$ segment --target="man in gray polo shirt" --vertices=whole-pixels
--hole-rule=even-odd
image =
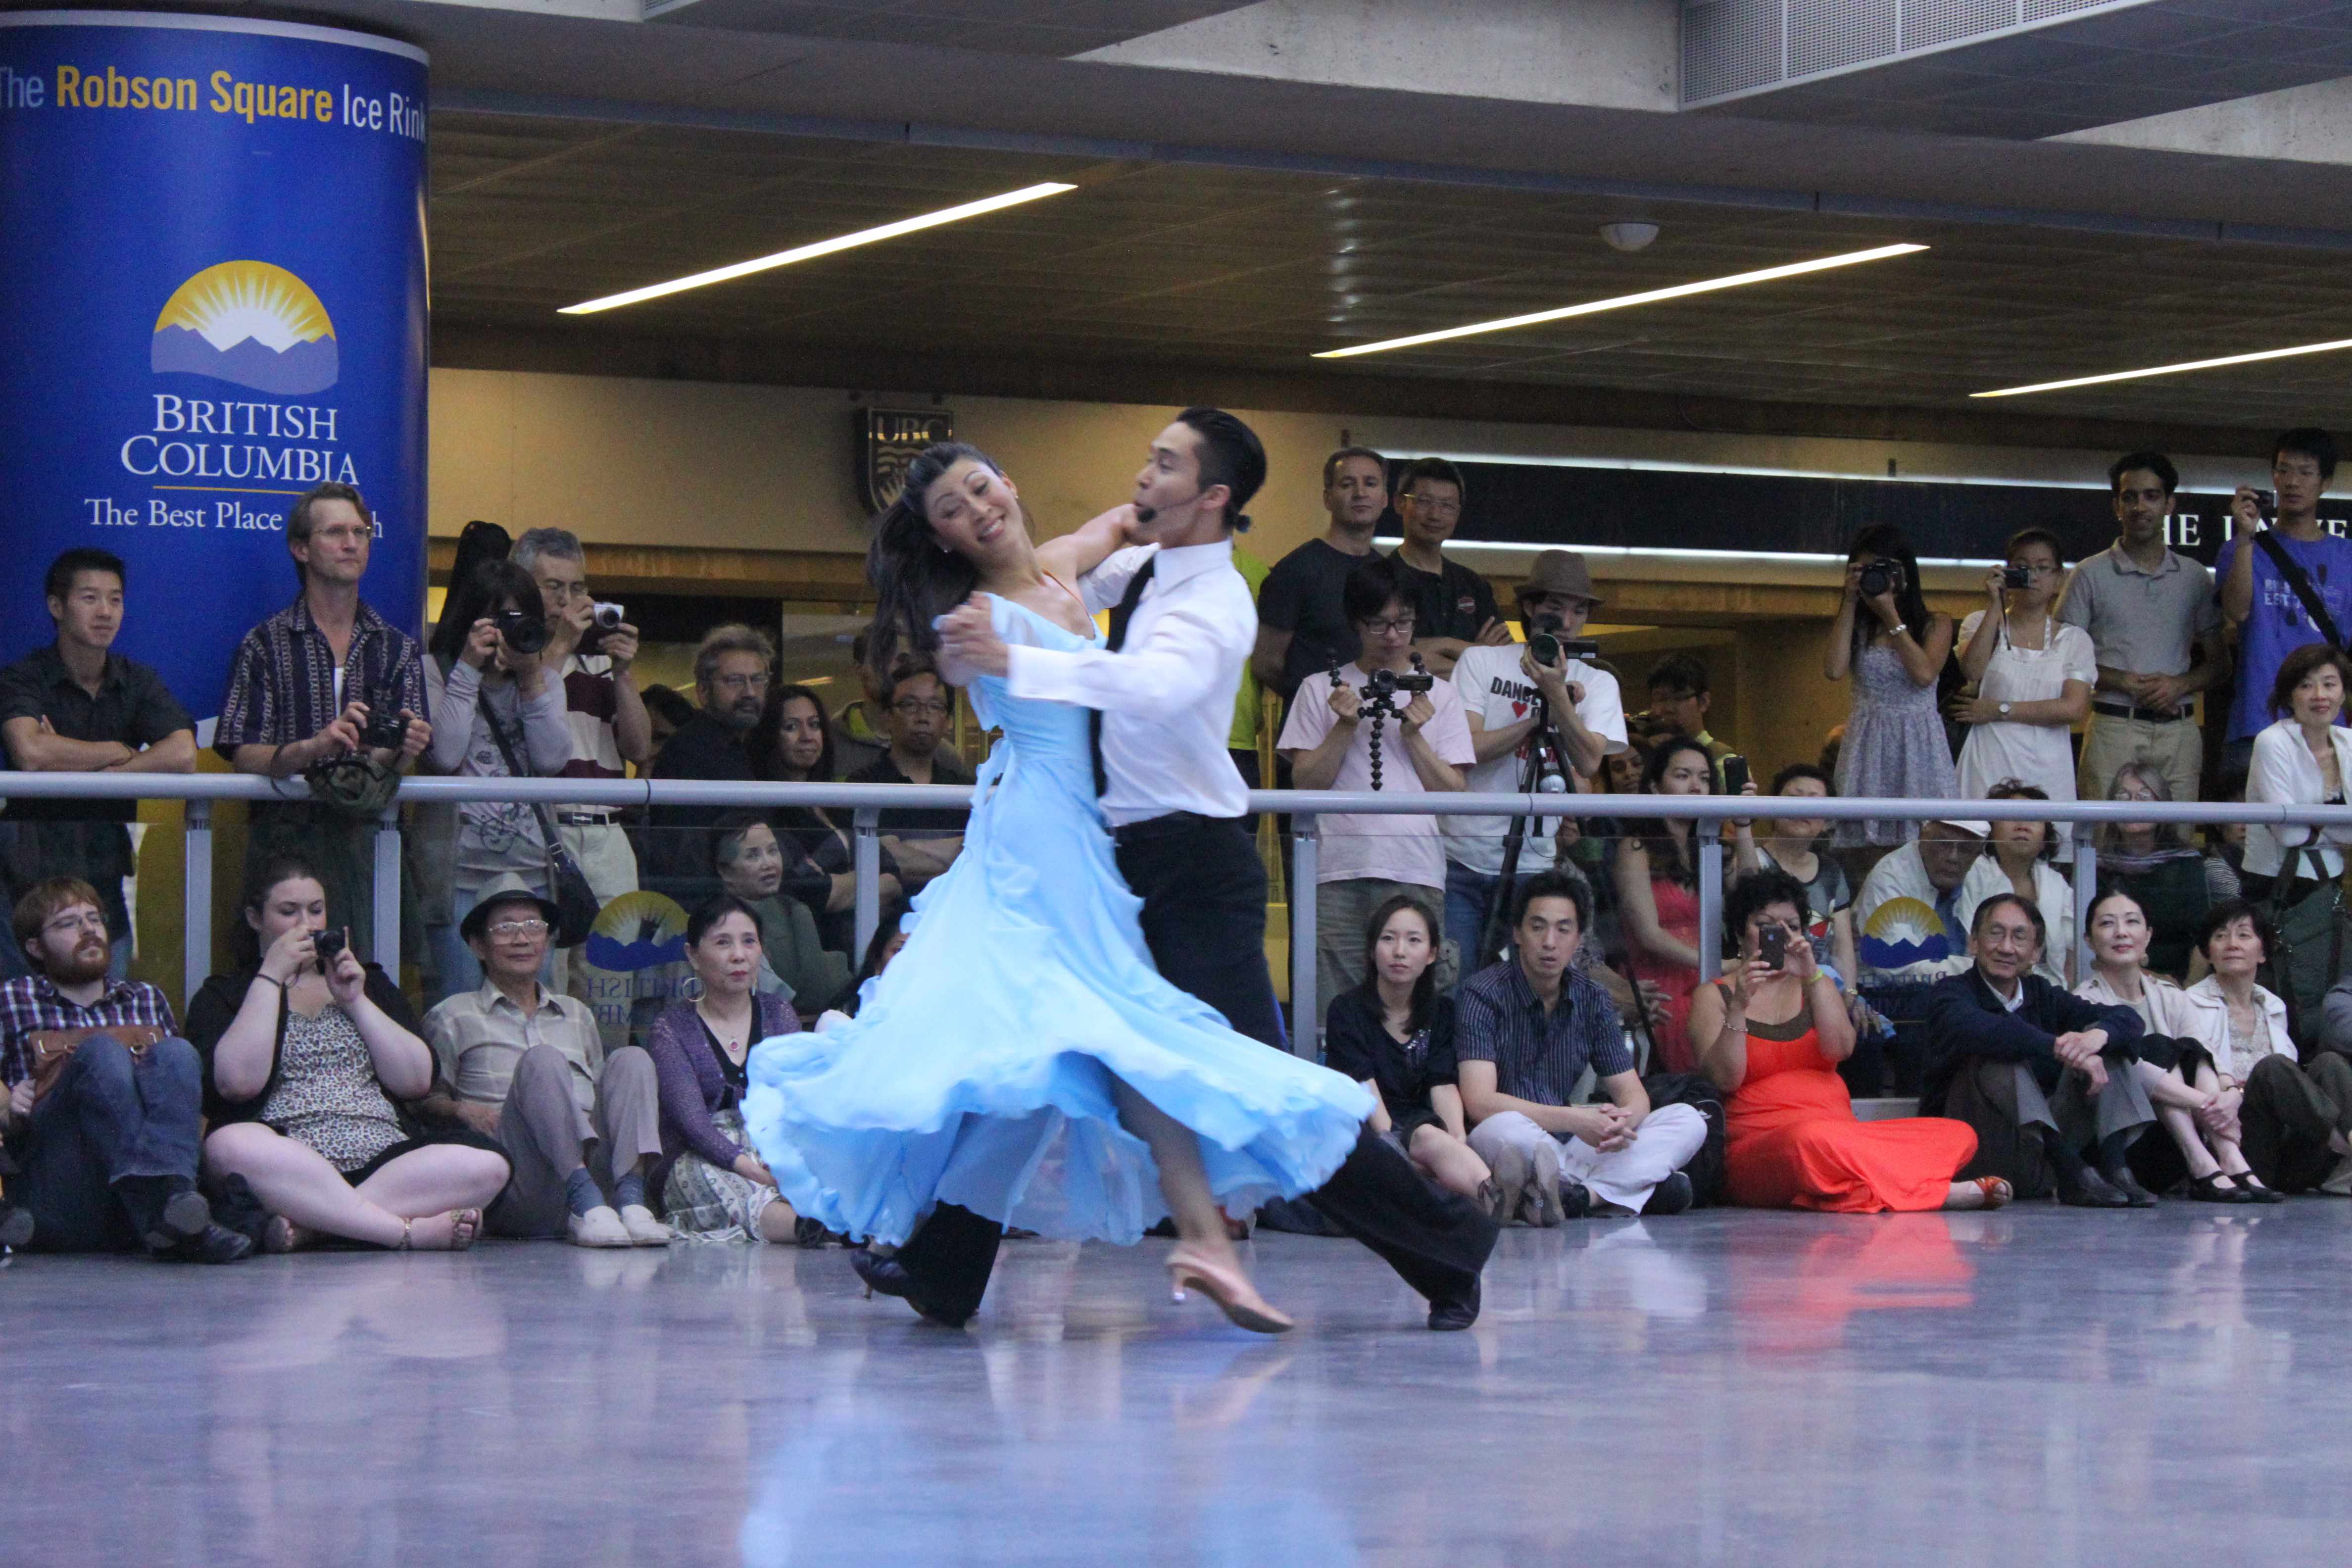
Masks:
[[[2174,465],[2161,453],[2140,451],[2121,457],[2109,469],[2119,540],[2076,567],[2059,612],[2060,620],[2086,630],[2095,648],[2097,681],[2079,760],[2078,790],[2083,800],[2105,800],[2118,767],[2136,759],[2160,769],[2177,802],[2198,799],[2203,756],[2202,735],[2186,708],[2188,698],[2221,681],[2230,668],[2212,576],[2207,566],[2168,550],[2165,536],[2179,479]],[[2191,668],[2193,646],[2202,646],[2204,659]]]

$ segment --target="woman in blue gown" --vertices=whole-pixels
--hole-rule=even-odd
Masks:
[[[1371,1102],[1360,1084],[1232,1031],[1215,1010],[1165,981],[1153,966],[1095,795],[1087,709],[1010,696],[1000,679],[969,681],[975,712],[1003,736],[982,771],[961,856],[915,900],[905,950],[862,994],[858,1016],[841,1028],[763,1041],[751,1055],[745,1125],[797,1211],[850,1235],[898,1244],[942,1201],[1051,1237],[1130,1242],[1166,1215],[1181,1237],[1169,1259],[1176,1297],[1197,1286],[1241,1326],[1273,1332],[1291,1325],[1255,1290],[1233,1246],[1222,1215],[1318,1188],[1352,1150]],[[910,467],[905,495],[880,521],[868,565],[881,603],[868,653],[880,668],[902,656],[936,657],[935,617],[980,592],[1005,641],[1065,650],[1092,642],[1095,630],[1073,586],[1125,540],[1133,509],[1121,507],[1066,539],[1034,546],[1013,484],[978,450],[948,445],[929,449]]]

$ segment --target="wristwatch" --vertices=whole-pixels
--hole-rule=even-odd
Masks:
[[[2001,718],[2006,719],[2011,714],[2011,703],[2006,700],[1998,704],[1998,712]]]

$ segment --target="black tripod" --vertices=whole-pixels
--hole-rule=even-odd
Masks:
[[[1516,893],[1517,872],[1530,817],[1523,814],[1511,817],[1505,837],[1501,870],[1481,929],[1479,952],[1460,955],[1465,974],[1498,958],[1504,945],[1504,935]],[[1564,760],[1568,753],[1546,709],[1541,713],[1525,748],[1518,787],[1520,795],[1569,793]],[[1571,814],[1563,809],[1562,819]]]

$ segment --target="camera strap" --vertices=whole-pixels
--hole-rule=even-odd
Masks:
[[[2314,626],[2330,646],[2344,649],[2346,642],[2304,567],[2294,560],[2275,536],[2273,529],[2262,529],[2252,536],[2257,547],[2261,548],[2300,602]]]

